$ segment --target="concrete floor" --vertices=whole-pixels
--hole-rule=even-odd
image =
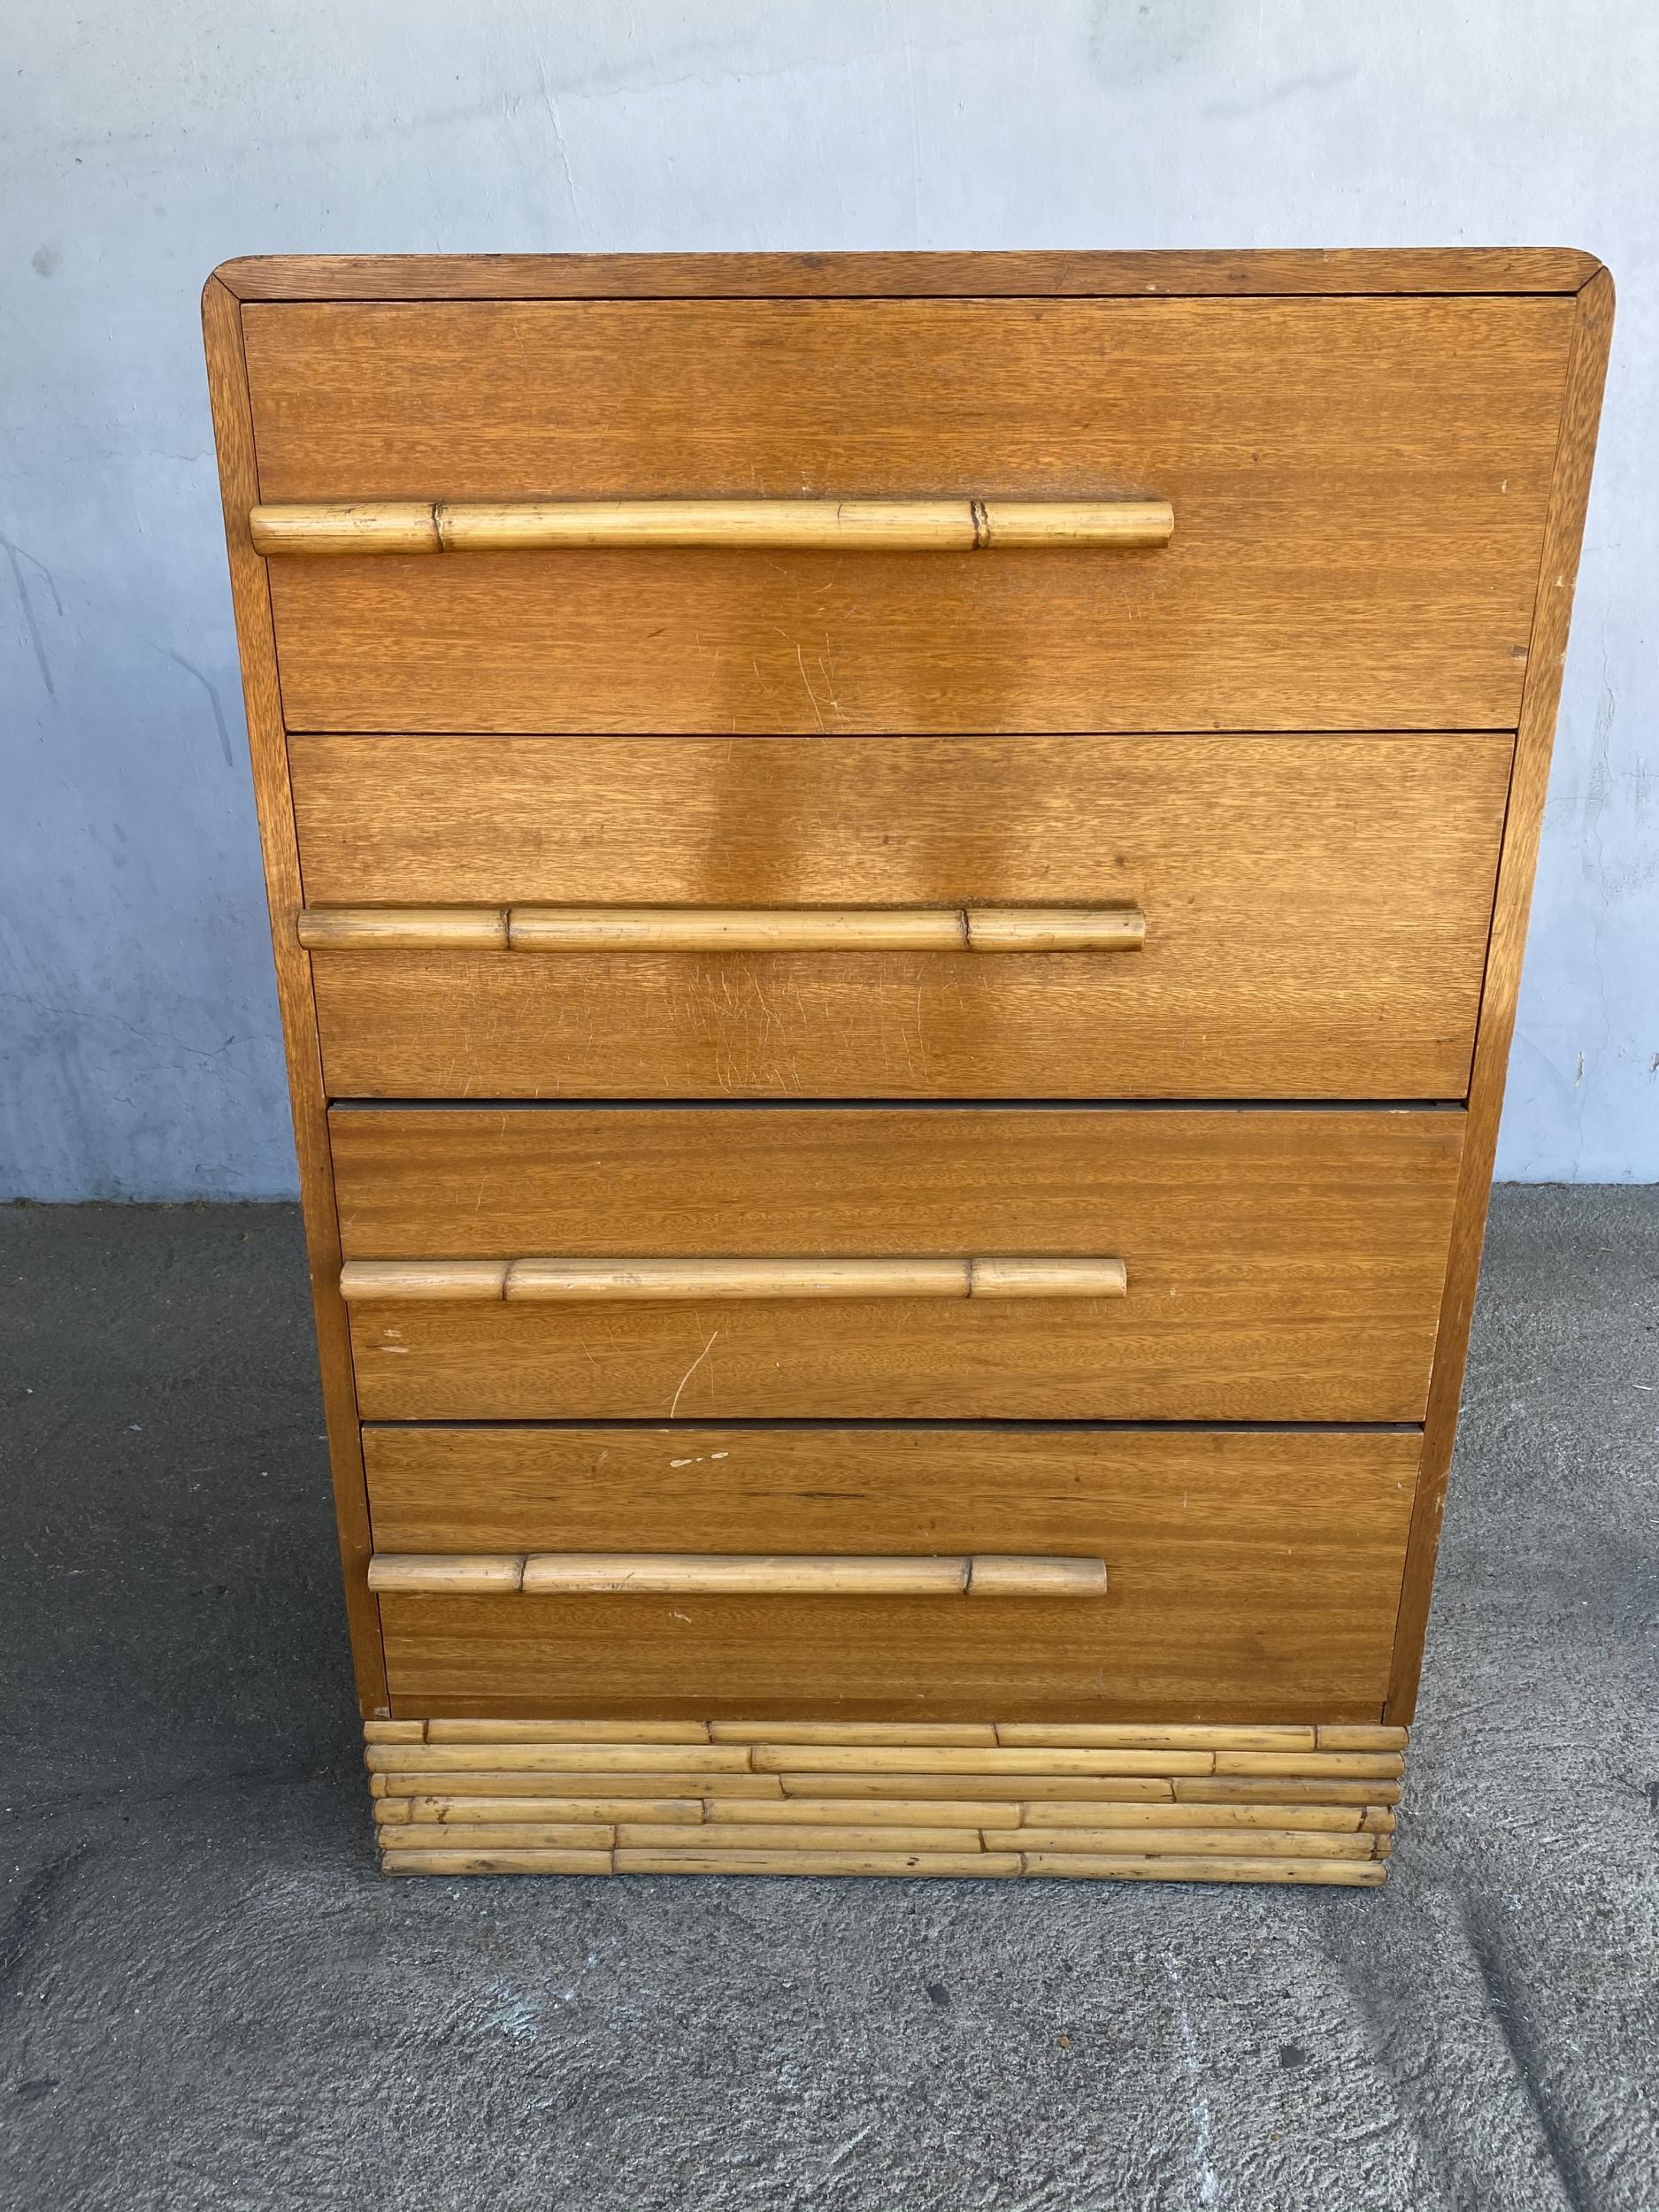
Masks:
[[[0,1945],[0,2193],[14,2209],[406,2207],[437,2212],[817,2207],[831,2212],[1087,2212],[1110,2206],[1324,2212],[1659,2206],[1655,1829],[1659,1809],[1655,1479],[1659,1396],[1659,1192],[1533,1189],[1498,1194],[1401,1845],[1384,1892],[704,1880],[388,1882],[375,1872],[357,1755],[296,1217],[280,1208],[0,1210],[0,1278],[8,1319],[0,1666],[11,1701],[4,1784],[9,1918]]]

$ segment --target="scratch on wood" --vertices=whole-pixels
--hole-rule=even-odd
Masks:
[[[669,1418],[674,1417],[681,1396],[691,1377],[707,1357],[719,1333],[718,1326],[680,1379],[671,1403]]]

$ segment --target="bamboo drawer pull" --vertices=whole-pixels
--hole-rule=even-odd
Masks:
[[[1170,541],[1175,522],[1170,503],[1157,500],[1002,500],[957,497],[946,499],[697,499],[485,502],[349,502],[255,505],[249,516],[252,548],[261,555],[346,556],[630,547],[962,551],[1009,548],[1156,548]]]
[[[967,908],[963,914],[969,949],[976,953],[1012,953],[1073,950],[1138,951],[1144,948],[1146,931],[1145,915],[1138,909],[1028,908]]]
[[[718,1299],[753,1299],[966,1298],[970,1263],[949,1259],[683,1259],[634,1260],[523,1259],[509,1266],[504,1294],[508,1302],[562,1302]]]
[[[522,907],[304,908],[296,918],[299,943],[310,950],[519,950],[569,953],[632,951],[706,953],[886,949],[1005,954],[1067,951],[1128,952],[1144,948],[1146,918],[1139,908],[1027,907],[850,909],[734,909],[686,907]]]
[[[534,1555],[525,1561],[524,1591],[549,1594],[854,1594],[907,1596],[960,1595],[966,1589],[971,1562],[961,1556],[860,1556],[574,1554]]]
[[[377,1555],[369,1561],[368,1581],[370,1589],[436,1594],[511,1592],[520,1589],[525,1562],[522,1556],[493,1555]]]
[[[300,945],[308,949],[468,950],[506,949],[510,942],[508,910],[501,908],[306,908],[296,918]]]
[[[505,1294],[508,1262],[464,1260],[348,1262],[341,1268],[340,1288],[343,1299],[405,1302],[501,1302]]]
[[[966,1595],[977,1599],[1008,1597],[1093,1597],[1105,1594],[1108,1579],[1104,1560],[1094,1557],[1046,1557],[979,1555],[970,1557]]]
[[[831,910],[771,910],[611,908],[556,908],[525,906],[510,910],[509,942],[513,949],[557,950],[770,951],[887,949],[960,952],[968,941],[962,912],[956,909]]]
[[[372,502],[253,507],[250,513],[250,536],[257,553],[300,552],[334,556],[436,552],[441,549],[434,510],[430,503]]]
[[[1126,1267],[1118,1257],[968,1258],[554,1258],[349,1261],[341,1268],[340,1294],[348,1302],[543,1302],[703,1300],[1120,1298],[1126,1294]]]
[[[1127,1293],[1126,1269],[1120,1258],[1087,1257],[1005,1257],[975,1258],[970,1261],[970,1296],[974,1299],[1124,1297]]]
[[[1106,1594],[1107,1568],[1102,1558],[967,1555],[774,1555],[574,1553],[503,1555],[377,1555],[371,1560],[367,1580],[373,1592],[404,1594],[652,1594],[964,1596],[977,1598],[1094,1598]]]

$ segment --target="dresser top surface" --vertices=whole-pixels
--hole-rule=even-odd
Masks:
[[[243,257],[222,263],[210,279],[243,300],[841,296],[1223,296],[1387,294],[1571,294],[1590,281],[1602,267],[1594,256],[1571,248],[1539,248],[1110,251],[621,254],[326,255]]]

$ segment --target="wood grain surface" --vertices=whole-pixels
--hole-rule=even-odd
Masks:
[[[1612,326],[1614,296],[1611,277],[1601,270],[1578,296],[1560,446],[1552,480],[1536,631],[1523,703],[1470,1100],[1470,1133],[1458,1198],[1427,1419],[1424,1479],[1414,1525],[1402,1606],[1389,1720],[1409,1724],[1415,1711],[1439,1535],[1459,1411],[1532,894]]]
[[[1179,518],[1172,543],[1159,549],[879,554],[625,549],[274,561],[269,566],[288,723],[293,729],[792,731],[1512,726],[1518,710],[1573,307],[1565,298],[1358,300],[718,302],[249,305],[244,312],[264,501],[780,496],[1169,499]]]
[[[849,1719],[1196,1720],[1375,1719],[1385,1689],[1418,1440],[1410,1434],[1240,1435],[955,1431],[751,1432],[696,1433],[675,1456],[701,1457],[711,1526],[730,1525],[748,1499],[758,1521],[795,1510],[817,1527],[1039,1526],[1090,1531],[1109,1555],[1110,1591],[1096,1603],[1009,1599],[975,1609],[923,1598],[383,1597],[381,1605],[397,1709],[425,1714],[597,1713]],[[586,1509],[569,1486],[575,1521],[596,1522],[608,1479],[618,1487],[602,1509],[664,1521],[695,1505],[689,1472],[666,1470],[664,1488],[629,1479],[630,1434],[612,1430],[568,1451],[565,1465],[588,1470]],[[485,1471],[505,1457],[496,1433],[474,1431],[483,1457],[457,1456],[468,1487],[449,1510],[504,1513]],[[1052,1753],[1057,1760],[1149,1760],[1164,1773],[1181,1753]],[[767,1472],[721,1481],[705,1442]],[[801,1764],[821,1773],[839,1755],[822,1746],[802,1749]],[[1048,1771],[1022,1785],[1028,1796],[1052,1793]],[[898,1769],[941,1755],[893,1752]]]
[[[1313,1653],[1328,1639],[1350,1672],[1370,1655],[1374,1690],[1384,1665],[1415,1481],[1419,1437],[1400,1431],[1107,1429],[1055,1426],[365,1426],[363,1441],[377,1540],[406,1552],[756,1547],[836,1552],[1010,1551],[1098,1555],[1107,1559],[1114,1648],[1160,1652],[1166,1669],[1186,1653],[1252,1681],[1248,1624],[1271,1621],[1297,1651]],[[1270,1658],[1260,1713],[1288,1683]]]
[[[528,1241],[560,1252],[941,1256],[967,1251],[1086,1256],[1113,1247],[1127,1265],[1130,1294],[1114,1300],[635,1303],[604,1309],[510,1302],[352,1306],[359,1402],[368,1419],[838,1416],[1412,1421],[1421,1416],[1462,1139],[1462,1115],[1455,1111],[940,1109],[335,1109],[331,1125],[347,1257],[512,1256]]]
[[[1199,296],[1572,293],[1601,268],[1594,255],[1563,248],[1391,249],[1134,251],[975,251],[640,254],[315,255],[243,257],[221,264],[214,278],[241,300],[816,296]]]
[[[1373,1724],[1410,1717],[1455,1417],[1611,315],[1611,282],[1590,256],[1477,253],[279,257],[228,264],[204,295],[207,346],[360,1700],[366,1713],[941,1722],[1306,1724],[1352,1779],[1280,1772],[1270,1749],[1172,1784],[1056,1774],[1052,1847],[1018,1848],[1027,1872],[1091,1870],[1068,1814],[1158,1786],[1216,1821],[1318,1800],[1392,1825]],[[1158,551],[519,550],[260,562],[247,520],[259,502],[788,499],[1170,500],[1176,534]],[[1118,1302],[364,1305],[349,1351],[341,1254],[485,1271],[536,1251],[583,1257],[1123,1253],[1131,1292]],[[381,1549],[1086,1553],[1110,1565],[1099,1605],[726,1595],[371,1594],[355,1360]],[[512,905],[934,905],[1139,906],[1148,934],[1134,955],[509,950]],[[1457,1099],[1471,1111],[569,1108],[325,1113],[325,1097]],[[454,949],[302,949],[296,918],[303,903],[425,907]],[[708,1775],[763,1805],[816,1791],[904,1837],[905,1774]],[[1416,1422],[1428,1430],[1097,1428],[1083,1421]],[[1194,1879],[1226,1851],[1162,1839],[1149,1856]],[[1102,1820],[1099,1871],[1139,1870]]]
[[[933,951],[708,954],[319,950],[313,962],[326,1067],[337,1096],[1460,1096],[1467,1079],[1511,748],[1506,736],[748,739],[299,736],[289,741],[306,895],[315,904],[448,910],[538,902],[811,907],[1133,902],[1147,914],[1146,943],[1133,957],[1071,952],[979,958]]]
[[[340,1251],[326,1133],[325,1096],[308,961],[296,942],[296,918],[302,902],[297,846],[283,743],[281,707],[264,565],[251,550],[246,519],[255,492],[255,457],[245,380],[240,310],[231,293],[211,280],[203,296],[204,335],[252,771],[298,1165],[304,1233],[357,1694],[365,1717],[387,1712],[387,1692],[378,1617],[365,1578],[372,1547],[344,1308],[338,1293]]]

